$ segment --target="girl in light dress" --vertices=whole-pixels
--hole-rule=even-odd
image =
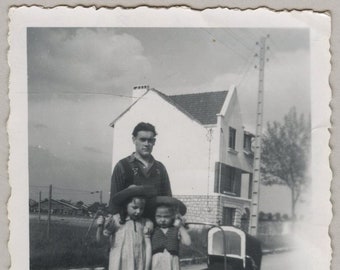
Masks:
[[[179,244],[181,243],[188,246],[192,243],[189,235],[184,227],[180,218],[176,218],[178,212],[183,216],[186,212],[186,206],[179,200],[173,197],[159,196],[153,199],[150,204],[154,211],[155,215],[155,227],[151,235],[152,253],[152,270],[176,270],[180,269],[179,258]]]
[[[108,270],[151,270],[151,242],[150,238],[153,227],[153,223],[148,219],[143,217],[143,214],[147,197],[154,195],[154,190],[149,187],[132,185],[116,194],[112,199],[115,204],[121,206],[121,211],[118,213],[105,219],[101,217],[97,219],[97,241],[101,241],[102,236],[111,236],[111,244],[109,258],[109,265]]]

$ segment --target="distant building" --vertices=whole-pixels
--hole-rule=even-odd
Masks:
[[[86,206],[83,206],[83,205],[79,207],[74,205],[69,202],[62,200],[57,200],[51,199],[51,214],[60,215],[87,215],[88,210],[87,212]],[[48,213],[49,205],[49,201],[50,200],[46,199],[42,201],[41,201],[40,205],[41,209],[41,213]],[[30,203],[30,212],[38,212],[39,210],[39,204],[37,201],[36,203],[32,205]]]
[[[232,87],[227,91],[200,93],[168,96],[157,90],[146,87],[135,87],[133,91],[134,99],[132,105],[110,124],[113,128],[113,164],[123,157],[132,153],[134,149],[131,139],[131,133],[135,125],[142,121],[154,124],[158,133],[154,154],[156,158],[164,163],[168,171],[174,196],[184,201],[188,207],[187,217],[188,221],[220,223],[222,224],[246,227],[249,219],[251,196],[253,155],[251,148],[252,134],[244,130],[236,88]]]

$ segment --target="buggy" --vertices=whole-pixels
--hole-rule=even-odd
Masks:
[[[211,227],[208,231],[207,248],[207,268],[204,270],[260,270],[261,268],[262,253],[261,244],[259,240],[239,229],[231,226],[220,226],[202,223],[190,223],[193,224],[209,225]]]

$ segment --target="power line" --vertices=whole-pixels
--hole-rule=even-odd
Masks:
[[[273,50],[280,51],[277,49],[277,45],[276,47],[274,40],[271,38],[266,39],[268,40],[272,48],[274,48],[274,50],[273,49],[268,50],[271,56],[279,63],[281,63],[281,61],[277,58],[275,53],[273,52],[275,51]]]
[[[201,28],[202,30],[206,32],[217,41],[223,45],[228,47],[228,48],[232,50],[244,59],[246,62],[243,69],[241,68],[239,72],[238,72],[240,75],[241,76],[238,84],[236,85],[242,85],[240,84],[244,81],[243,80],[248,73],[251,65],[253,64],[254,59],[252,56],[254,53],[254,48],[256,48],[256,46],[255,46],[252,48],[251,48],[245,44],[245,43],[240,36],[236,35],[231,29],[223,29],[225,33],[229,33],[227,31],[229,30],[230,35],[234,40],[240,44],[242,44],[249,52],[250,50],[250,55],[249,57],[245,57],[238,52],[234,50],[231,46],[229,46],[220,40],[218,39],[211,33],[207,30],[203,28]]]
[[[250,57],[248,57],[248,61],[247,62],[244,66],[243,72],[241,73],[240,74],[240,78],[237,84],[239,86],[241,85],[249,71],[251,66],[253,65],[254,60],[256,56],[255,51],[254,53],[256,46],[257,45],[255,45],[251,53]]]
[[[69,188],[65,188],[53,186],[53,190],[60,190],[66,192],[71,191],[69,192],[73,192],[90,193],[98,190],[85,190]],[[49,186],[30,185],[29,187],[32,188],[49,188]]]
[[[270,58],[275,59],[279,65],[281,62],[276,56],[273,51],[274,50],[269,50],[268,48],[267,52],[269,53],[269,57],[267,59],[268,62]]]
[[[244,46],[247,50],[252,51],[252,49],[247,46],[243,40],[243,38],[239,36],[234,32],[233,33],[232,29],[224,29],[225,31],[229,31],[229,33],[236,41]]]
[[[246,61],[248,60],[242,55],[242,54],[235,50],[234,49],[234,48],[228,45],[215,37],[214,35],[204,28],[199,28],[209,34],[213,39],[213,40],[217,41],[221,44],[227,48],[231,50],[242,58]]]
[[[67,188],[53,187],[54,189],[68,191],[76,192],[89,193],[93,192],[94,191],[85,190],[75,189]]]
[[[268,37],[268,33],[261,29],[261,28],[260,28],[253,29],[259,33],[259,37],[262,37],[260,36],[264,37]]]
[[[273,39],[269,36],[268,39],[267,39],[276,50],[279,51],[277,46]]]
[[[251,60],[246,70],[246,73],[245,71],[242,77],[241,77],[237,85],[240,87],[245,80],[246,76],[247,76],[251,66],[252,66],[254,59],[252,59],[252,62]]]
[[[258,40],[260,38],[254,34],[251,30],[244,28],[243,29],[244,31],[249,33],[250,34],[246,36],[250,36],[249,35],[253,37],[254,40]]]

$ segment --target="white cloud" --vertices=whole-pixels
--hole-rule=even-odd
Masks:
[[[59,29],[46,31],[37,29],[30,31],[39,31],[35,34],[40,37],[29,45],[29,74],[33,92],[37,87],[41,91],[47,91],[52,90],[57,92],[68,91],[73,91],[77,92],[86,91],[98,91],[102,92],[119,91],[123,91],[133,81],[137,82],[151,72],[151,66],[148,60],[143,54],[143,48],[141,42],[129,34],[117,34],[111,29],[90,29],[86,28],[76,30],[72,33],[68,30]],[[41,83],[47,87],[41,90]]]

